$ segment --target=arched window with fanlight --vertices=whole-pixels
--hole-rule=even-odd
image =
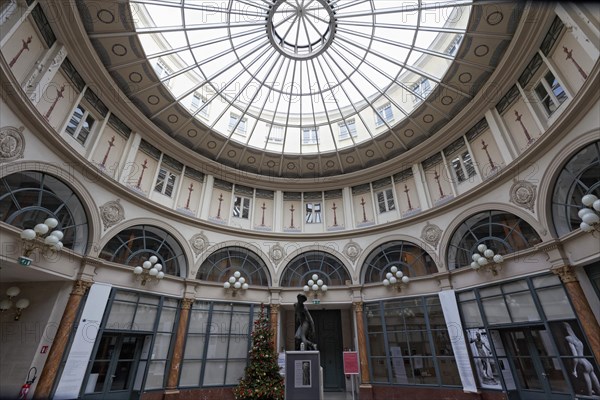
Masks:
[[[245,248],[236,246],[231,246],[216,251],[209,256],[202,264],[197,272],[196,279],[217,282],[224,282],[237,271],[245,278],[247,283],[252,286],[269,286],[270,282],[270,278],[267,267],[263,260],[255,253]]]
[[[438,272],[435,262],[429,254],[422,248],[408,241],[390,241],[382,244],[373,249],[366,259],[363,268],[362,283],[381,283],[386,276],[391,267],[395,266],[407,276],[411,277],[428,275]]]
[[[582,219],[579,214],[584,207],[582,199],[587,195],[592,195],[600,199],[600,140],[587,145],[570,158],[564,165],[556,180],[552,194],[552,216],[555,230],[559,237],[579,228],[582,222]]]
[[[187,264],[185,255],[181,246],[177,240],[169,233],[161,228],[149,225],[138,225],[123,230],[110,239],[100,253],[100,258],[113,262],[134,267],[142,265],[144,261],[148,261],[153,256],[157,257],[159,262],[163,267],[162,271],[166,274],[185,277],[187,272]]]
[[[447,265],[450,270],[471,265],[472,257],[480,244],[484,244],[496,254],[504,255],[529,248],[541,242],[541,238],[529,224],[517,216],[503,211],[493,210],[476,214],[468,218],[459,225],[452,235],[447,254]]]
[[[315,274],[322,280],[327,287],[348,285],[351,280],[350,276],[342,262],[334,256],[328,253],[321,251],[308,251],[297,256],[289,262],[282,274],[281,283],[281,287],[304,287]]]
[[[62,231],[64,235],[61,240],[64,246],[80,254],[85,254],[87,248],[89,231],[87,214],[81,200],[68,184],[49,174],[36,171],[24,171],[7,175],[0,179],[0,220],[21,229],[33,229],[35,225],[42,223],[48,218],[54,218],[59,222],[55,229]]]

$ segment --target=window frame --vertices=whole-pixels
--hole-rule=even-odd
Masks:
[[[319,143],[319,127],[314,126],[312,127],[306,127],[302,128],[302,144],[305,145],[318,145]]]
[[[552,116],[568,99],[568,96],[563,86],[559,80],[551,70],[545,69],[540,78],[533,86],[533,91],[540,105],[548,117]],[[559,98],[555,93],[555,88],[560,88],[563,96]],[[556,83],[556,86],[552,86],[547,79],[550,75]],[[545,91],[546,95],[542,97],[538,91],[539,87]],[[545,103],[546,98],[553,103],[554,109]]]
[[[168,168],[163,167],[165,166],[160,166],[159,169],[154,187],[154,191],[159,193],[170,198],[172,198],[176,188],[179,177],[180,176]],[[160,177],[164,170],[164,177]],[[170,184],[170,180],[172,177],[172,184]],[[170,193],[166,192],[170,189]]]
[[[378,208],[378,214],[382,214],[396,210],[396,202],[393,187],[387,187],[389,188],[382,189],[375,192],[375,199],[377,203]],[[383,201],[380,201],[380,193],[383,197]],[[385,207],[382,211],[382,204]]]
[[[377,108],[375,114],[375,124],[377,128],[381,127],[389,123],[394,121],[394,115],[391,103],[389,102]]]
[[[338,122],[339,132],[338,136],[339,140],[346,140],[352,137],[356,137],[358,136],[356,124],[354,118],[353,118],[346,121]]]
[[[452,167],[453,172],[458,184],[469,181],[473,177],[477,175],[477,171],[476,170],[473,162],[473,158],[470,153],[467,149],[461,149],[455,156],[451,158],[450,163]],[[457,170],[459,167],[462,174],[463,174],[461,178]],[[464,160],[466,155],[468,158],[468,162]],[[467,164],[470,162],[470,170]]]
[[[234,195],[234,203],[232,207],[232,217],[241,219],[250,220],[250,215],[252,200],[252,198],[245,196],[238,195]],[[240,215],[235,215],[235,207],[238,197],[241,201]]]
[[[228,128],[228,132],[234,133],[245,137],[247,134],[247,117],[242,117],[232,112],[231,111],[229,118]]]
[[[81,146],[85,147],[89,137],[93,134],[98,121],[100,120],[95,113],[91,112],[92,107],[90,107],[82,101],[73,109],[73,110],[65,127],[64,132],[78,142]],[[83,114],[80,116],[76,126],[71,133],[71,124],[76,114],[79,109],[83,109]],[[87,123],[88,118],[94,119],[92,124],[87,130],[86,128],[87,133],[83,137],[82,132],[84,128],[84,124]]]
[[[207,103],[206,98],[198,93],[194,91],[192,98],[190,106],[191,110],[196,114],[194,115],[199,115],[206,119],[209,117],[209,109],[210,103]],[[204,107],[201,111],[197,112],[200,107]]]

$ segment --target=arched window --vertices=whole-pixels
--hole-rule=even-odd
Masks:
[[[497,254],[505,255],[520,250],[527,249],[542,241],[537,233],[527,222],[512,214],[495,210],[487,211],[471,216],[459,225],[452,235],[448,250],[447,260],[448,268],[453,269],[470,265],[472,261],[472,256],[478,245],[483,243]]]
[[[556,181],[553,192],[552,201],[552,216],[554,225],[556,232],[559,237],[579,228],[581,221],[578,215],[578,211],[583,207],[581,199],[585,194],[593,194],[600,198],[600,141],[596,141],[588,145],[579,151],[565,164]]]
[[[281,287],[303,287],[308,281],[313,274],[317,274],[324,282],[328,286],[339,286],[346,285],[350,280],[350,276],[341,261],[335,257],[325,252],[319,251],[311,251],[296,256],[288,265],[285,269],[282,275],[281,282]]]
[[[367,258],[363,267],[363,283],[381,283],[389,271],[391,266],[396,266],[406,275],[411,277],[428,275],[438,272],[435,263],[428,253],[420,247],[412,243],[404,241],[394,241],[385,243],[379,246],[372,251]]]
[[[246,280],[249,285],[264,286],[269,286],[270,280],[267,267],[261,258],[253,252],[242,247],[232,246],[214,252],[202,263],[196,276],[196,279],[218,282],[225,282],[235,271],[239,271]]]
[[[158,257],[160,265],[162,264],[164,273],[177,276],[186,276],[187,266],[186,259],[181,246],[177,240],[167,232],[160,228],[148,225],[138,225],[126,229],[120,232],[116,235],[105,245],[100,254],[100,258],[113,262],[135,267],[141,264],[152,256]]]
[[[88,241],[88,219],[82,202],[70,187],[56,177],[38,171],[25,171],[16,173],[3,177],[0,181],[0,220],[22,229],[29,229],[51,217],[57,219],[59,223],[56,229],[63,232],[64,236],[61,240],[64,246],[80,254],[85,254]]]

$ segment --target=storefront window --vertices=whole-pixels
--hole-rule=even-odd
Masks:
[[[365,305],[369,346],[369,356],[373,382],[412,385],[442,385],[457,386],[461,384],[446,324],[438,296],[388,300]]]

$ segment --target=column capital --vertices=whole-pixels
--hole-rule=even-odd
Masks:
[[[195,300],[194,298],[183,298],[181,301],[181,309],[187,310],[190,309]]]
[[[562,282],[566,284],[566,283],[577,282],[578,280],[573,267],[569,265],[564,266],[551,268],[551,271],[555,274],[559,276]]]
[[[270,314],[279,313],[280,308],[280,304],[270,304]]]
[[[352,304],[352,307],[355,312],[362,312],[363,310],[363,304],[365,304],[361,301],[357,302],[353,302]]]
[[[94,283],[90,281],[78,280],[74,282],[73,287],[71,294],[76,295],[83,296],[92,285]]]

